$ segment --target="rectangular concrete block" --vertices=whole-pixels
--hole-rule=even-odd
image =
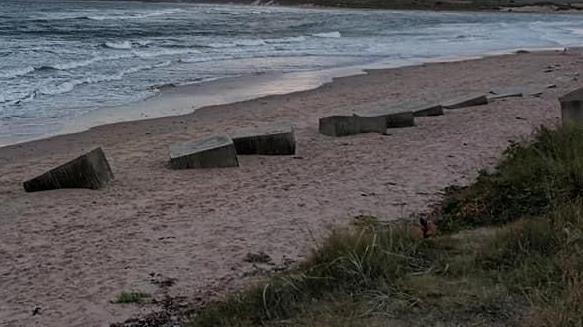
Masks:
[[[277,155],[291,155],[295,154],[296,145],[295,140],[294,129],[291,124],[281,123],[269,126],[253,129],[240,130],[233,134],[232,137],[237,154]]]
[[[233,142],[228,136],[215,136],[195,143],[191,142],[178,143],[170,146],[170,160],[169,164],[171,168],[176,169],[207,168],[212,168],[235,167],[239,166],[236,150]]]
[[[385,121],[385,128],[395,128],[408,127],[415,126],[414,115],[412,111],[404,111],[400,112],[390,108],[386,110],[373,111],[375,112],[356,113],[355,115],[363,119],[373,120],[378,119]]]
[[[404,112],[390,114],[385,117],[386,121],[386,128],[395,128],[410,127],[415,126],[415,117],[412,111]]]
[[[483,105],[488,104],[487,94],[472,94],[453,99],[444,102],[442,105],[445,109],[457,109],[474,106]]]
[[[371,133],[369,132],[384,133],[386,130],[386,122],[384,118],[380,118],[375,116],[371,117],[362,117],[355,115],[339,115],[335,116],[332,116],[320,118],[319,123],[319,130],[321,134],[332,136],[344,136],[362,133]]]
[[[429,105],[419,106],[412,109],[413,113],[415,117],[426,117],[439,116],[444,114],[444,111],[442,105],[438,104],[434,105]]]
[[[23,185],[26,192],[32,192],[68,188],[77,188],[98,189],[109,183],[114,177],[109,164],[103,151],[101,148],[97,148],[81,156],[28,181],[24,181]]]
[[[344,136],[357,134],[361,133],[360,125],[357,117],[351,115],[345,116],[340,115],[325,117],[319,119],[319,133],[330,136]]]
[[[583,88],[580,88],[569,93],[559,98],[560,103],[561,107],[561,116],[563,125],[576,124],[583,124]]]

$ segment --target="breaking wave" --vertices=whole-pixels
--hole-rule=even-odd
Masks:
[[[5,70],[0,70],[0,78],[6,78],[8,79],[26,75],[30,73],[35,71],[35,68],[31,66],[26,66],[28,67],[20,68],[12,68]]]
[[[296,43],[303,42],[307,40],[305,36],[297,36],[293,37],[289,37],[268,39],[262,40],[264,39],[245,39],[222,43],[220,42],[207,44],[206,47],[215,48],[228,48],[240,46],[261,46],[269,44],[277,44]]]
[[[152,17],[168,15],[181,12],[184,10],[178,9],[171,9],[169,10],[156,11],[147,13],[139,14],[129,14],[113,15],[91,16],[84,16],[83,18],[91,20],[101,21],[108,20],[118,20],[139,19],[150,18]]]
[[[333,32],[319,33],[312,34],[312,36],[316,37],[325,38],[341,38],[342,36],[342,34],[340,32],[336,31]]]
[[[166,67],[172,64],[171,60],[153,65],[147,65],[132,67],[124,70],[116,74],[108,75],[98,75],[70,81],[55,85],[42,87],[37,90],[39,94],[49,95],[53,95],[66,93],[72,91],[75,87],[86,84],[92,84],[110,81],[122,80],[125,75],[135,73],[146,70],[149,70],[157,68]]]
[[[288,37],[282,38],[268,39],[264,41],[269,44],[286,43],[297,43],[306,41],[306,37],[302,36],[299,36],[295,37]]]
[[[132,49],[132,43],[129,41],[125,41],[121,42],[106,42],[103,44],[106,48],[122,50]]]
[[[161,49],[149,51],[133,51],[133,53],[136,57],[145,58],[150,58],[162,56],[182,55],[185,54],[196,54],[200,53],[200,51],[195,49],[171,49],[161,48]]]
[[[104,61],[108,61],[131,58],[136,56],[133,54],[122,54],[124,55],[102,56],[98,56],[88,59],[59,64],[50,65],[48,66],[44,66],[38,69],[48,69],[65,70],[69,70],[87,66],[91,65],[98,62]]]
[[[0,96],[0,103],[12,105],[15,104],[19,104],[31,100],[40,95],[57,95],[67,93],[72,91],[77,87],[82,85],[99,83],[122,80],[126,75],[148,70],[170,66],[173,61],[167,61],[151,65],[145,65],[128,68],[116,74],[106,75],[103,74],[99,75],[88,76],[84,78],[71,80],[63,83],[43,86],[31,91],[24,95],[14,98],[8,98],[4,96]]]

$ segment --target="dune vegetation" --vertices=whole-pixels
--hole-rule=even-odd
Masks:
[[[437,231],[424,238],[418,224],[409,222],[382,223],[373,217],[361,218],[352,226],[334,230],[309,259],[292,270],[272,276],[267,281],[220,301],[212,303],[191,317],[190,326],[419,326],[429,324],[435,326],[475,325],[500,326],[582,326],[583,319],[583,127],[576,126],[554,130],[541,129],[532,140],[511,145],[494,171],[481,172],[475,183],[467,187],[450,187],[445,198],[428,217],[437,227]]]

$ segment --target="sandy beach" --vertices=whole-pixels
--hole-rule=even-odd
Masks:
[[[167,293],[195,304],[240,288],[252,281],[256,267],[244,261],[246,254],[264,251],[278,265],[303,258],[331,226],[348,224],[356,215],[374,215],[383,220],[403,218],[426,209],[448,185],[470,183],[480,169],[492,167],[509,143],[529,136],[541,123],[550,126],[559,122],[558,96],[581,85],[577,78],[583,71],[582,51],[571,50],[509,55],[460,62],[436,63],[413,67],[371,71],[365,75],[340,78],[314,90],[200,109],[193,114],[103,126],[81,133],[0,148],[0,308],[0,326],[106,326],[156,309],[156,305],[122,305],[110,303],[122,290],[144,291],[158,298]],[[365,106],[389,105],[407,101],[432,102],[476,91],[484,92],[518,87],[543,90],[542,96],[502,99],[484,106],[447,111],[445,116],[418,118],[416,127],[389,130],[388,135],[367,134],[338,138],[318,134],[318,117]],[[177,141],[194,140],[239,129],[286,120],[296,125],[297,156],[240,156],[240,168],[172,171],[166,168],[169,145]],[[64,190],[25,194],[21,182],[97,146],[103,146],[117,179],[103,190]],[[160,280],[175,279],[173,286],[160,288]]]

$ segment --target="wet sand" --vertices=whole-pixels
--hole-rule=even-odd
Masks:
[[[583,73],[583,55],[578,51],[529,53],[450,63],[437,63],[414,67],[371,71],[366,75],[340,78],[315,90],[263,98],[239,103],[205,108],[188,115],[101,126],[82,133],[61,136],[0,149],[0,326],[104,326],[156,308],[152,306],[119,305],[109,303],[123,290],[139,290],[160,298],[165,292],[197,302],[244,287],[252,278],[254,267],[243,260],[248,253],[265,252],[278,264],[306,256],[313,245],[334,225],[347,225],[356,214],[373,214],[384,220],[398,219],[426,209],[431,202],[439,199],[444,186],[470,183],[480,168],[492,167],[510,141],[528,137],[540,124],[553,125],[559,121],[558,96],[580,85],[577,74]],[[477,91],[518,87],[541,87],[544,91],[541,97],[511,98],[476,107],[447,111],[445,116],[418,118],[416,127],[390,130],[388,135],[370,134],[333,138],[318,134],[318,117],[359,107],[412,101],[434,101]],[[241,156],[239,168],[174,171],[166,169],[169,143],[191,140],[275,121],[288,121],[296,124],[297,155],[292,157]],[[117,179],[104,190],[63,190],[26,194],[21,182],[98,145],[104,148]],[[169,288],[161,288],[155,280],[174,278],[177,282]]]

